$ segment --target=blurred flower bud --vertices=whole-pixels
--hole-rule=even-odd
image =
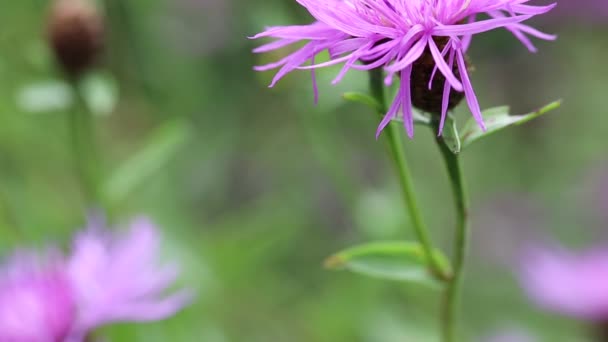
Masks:
[[[78,76],[92,66],[101,53],[104,43],[104,26],[103,17],[99,10],[91,0],[54,0],[51,8],[48,25],[48,35],[49,43],[54,52],[57,61],[65,72],[72,76]]]

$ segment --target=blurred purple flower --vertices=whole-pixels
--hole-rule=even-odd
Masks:
[[[68,271],[80,310],[79,322],[85,329],[116,321],[150,321],[163,319],[174,314],[188,302],[190,295],[184,291],[165,297],[163,293],[176,279],[178,272],[175,267],[158,267],[156,263],[159,252],[159,235],[152,222],[145,218],[139,218],[131,222],[128,232],[123,236],[118,236],[94,226],[76,237],[73,254],[68,265]]]
[[[73,254],[66,260],[57,257],[49,258],[46,264],[37,262],[35,258],[17,258],[5,266],[0,281],[0,341],[39,342],[54,342],[58,341],[81,342],[92,329],[108,323],[120,321],[151,321],[164,319],[174,314],[188,303],[190,296],[184,290],[170,295],[163,294],[176,279],[177,271],[175,267],[157,267],[156,263],[159,250],[159,235],[153,224],[147,219],[141,218],[132,221],[125,235],[115,235],[98,224],[93,224],[75,238]]]
[[[593,322],[603,322],[608,321],[608,249],[592,249],[577,253],[556,246],[552,248],[537,248],[529,251],[525,256],[521,278],[522,285],[532,300],[544,309],[565,315]]]
[[[525,5],[530,0],[457,0],[451,1],[417,0],[297,0],[317,21],[308,25],[270,27],[252,38],[272,37],[278,40],[255,48],[254,53],[270,52],[300,42],[307,43],[280,61],[254,68],[259,71],[280,68],[270,86],[274,86],[283,76],[296,69],[314,69],[342,63],[343,67],[332,83],[339,83],[349,69],[368,70],[383,67],[388,74],[384,82],[389,86],[397,74],[402,81],[397,95],[377,130],[377,136],[388,123],[402,110],[405,128],[409,136],[413,136],[412,90],[411,80],[414,63],[426,56],[434,63],[434,69],[427,88],[432,88],[434,75],[438,69],[445,80],[443,84],[440,133],[448,110],[451,105],[450,94],[452,89],[464,93],[472,114],[480,126],[485,127],[478,102],[469,78],[465,55],[473,35],[502,27],[508,29],[531,51],[536,51],[528,36],[551,40],[556,38],[521,23],[537,15],[547,13],[555,5],[541,6]],[[329,50],[330,60],[316,65],[314,58],[325,50]],[[477,15],[488,15],[489,19],[477,21]],[[316,99],[317,89],[313,73],[313,83]],[[312,65],[304,66],[308,61]]]
[[[41,263],[34,257],[21,255],[16,257],[3,267],[0,277],[0,341],[37,342],[41,341],[48,342],[62,341],[67,338],[76,317],[76,309],[71,287],[61,260],[48,260],[46,264]]]

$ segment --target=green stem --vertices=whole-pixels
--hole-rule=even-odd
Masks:
[[[100,169],[100,163],[95,142],[94,117],[82,96],[76,79],[69,79],[71,84],[74,96],[74,104],[72,109],[69,113],[69,127],[74,165],[86,200],[87,209],[104,209],[105,202],[103,199],[100,183],[101,179]]]
[[[0,191],[0,227],[5,228],[2,230],[7,232],[7,238],[11,243],[15,243],[24,240],[24,236],[23,231],[19,228],[18,221],[8,201],[4,191]]]
[[[403,147],[403,143],[401,139],[401,130],[397,125],[389,124],[383,133],[388,139],[390,153],[397,169],[400,186],[405,201],[406,207],[412,222],[415,234],[422,247],[430,272],[439,279],[444,280],[449,277],[444,271],[436,257],[433,251],[432,243],[426,226],[422,218],[415,194],[411,175]],[[370,71],[370,88],[372,96],[376,99],[381,106],[381,115],[385,115],[387,108],[384,93],[383,74],[381,69],[375,69]]]
[[[455,341],[459,299],[459,293],[462,285],[464,265],[468,246],[468,237],[470,233],[469,210],[468,196],[466,190],[462,171],[459,158],[459,155],[453,153],[445,144],[442,138],[438,137],[437,142],[445,163],[448,172],[457,214],[457,222],[455,236],[453,244],[453,275],[447,285],[442,305],[442,341],[447,342],[451,342]],[[435,131],[439,128],[436,124]]]

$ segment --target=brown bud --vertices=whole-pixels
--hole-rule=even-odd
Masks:
[[[80,75],[94,64],[102,50],[104,42],[104,28],[103,17],[91,0],[54,0],[50,13],[48,27],[48,33],[49,43],[54,52],[56,59],[65,72],[75,77]]]
[[[436,72],[433,80],[431,89],[428,87],[435,65],[434,59],[428,47],[427,47],[422,55],[413,65],[411,77],[411,84],[412,102],[414,106],[422,110],[431,114],[441,114],[445,78],[440,71]],[[464,99],[464,93],[451,90],[448,105],[448,111],[457,106]],[[435,42],[441,51],[447,43],[447,39],[441,40],[435,38]],[[460,71],[454,62],[453,73],[460,80]],[[470,65],[467,59],[466,64]]]

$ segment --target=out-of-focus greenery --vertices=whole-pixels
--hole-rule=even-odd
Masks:
[[[323,270],[322,259],[336,251],[366,241],[413,238],[382,140],[373,139],[378,119],[364,107],[345,103],[340,95],[346,91],[365,91],[366,74],[353,72],[338,86],[328,85],[337,69],[320,70],[320,105],[314,106],[308,71],[290,74],[274,89],[266,88],[273,73],[254,73],[252,66],[278,58],[278,54],[254,55],[249,52],[258,43],[246,39],[268,25],[304,23],[311,21],[294,0],[107,0],[110,38],[101,72],[115,81],[118,97],[114,111],[97,117],[98,140],[107,176],[172,127],[178,127],[178,136],[157,144],[168,151],[169,161],[158,164],[153,156],[133,175],[112,184],[119,200],[112,208],[116,221],[142,212],[151,216],[164,230],[167,256],[179,260],[184,271],[181,283],[198,291],[197,302],[166,322],[140,325],[124,324],[101,330],[111,341],[290,341],[433,342],[438,294],[432,290]],[[547,341],[574,341],[587,333],[580,324],[543,313],[529,305],[515,279],[519,250],[529,238],[559,236],[566,244],[581,245],[599,238],[607,223],[594,196],[596,184],[590,176],[607,164],[608,114],[605,106],[608,78],[606,37],[608,25],[590,24],[548,14],[533,25],[559,35],[558,42],[539,42],[540,53],[530,54],[505,30],[477,36],[470,52],[476,71],[472,76],[482,107],[510,104],[514,113],[527,113],[557,98],[565,99],[562,108],[524,126],[509,129],[466,149],[464,159],[474,210],[474,235],[466,282],[463,314],[464,334],[474,341],[505,327],[525,328]],[[0,247],[6,256],[17,246],[41,246],[51,241],[67,245],[70,234],[83,225],[85,206],[74,174],[61,92],[47,94],[44,85],[60,78],[44,40],[46,0],[4,1],[0,13]],[[453,216],[448,185],[431,133],[419,127],[414,140],[405,143],[424,213],[437,243],[448,250]],[[31,108],[50,102],[59,106],[42,112]],[[98,95],[112,102],[107,83]],[[130,193],[122,193],[123,185],[137,183]],[[32,88],[41,90],[49,98],[31,95]],[[468,117],[465,108],[460,108],[460,124]]]

